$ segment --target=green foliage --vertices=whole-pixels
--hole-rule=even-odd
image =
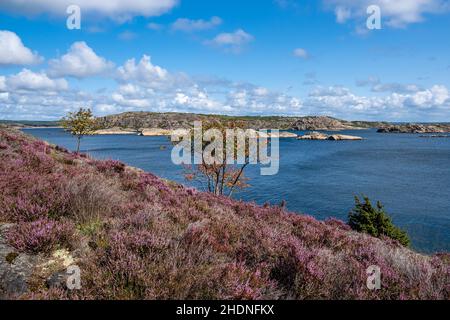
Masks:
[[[95,119],[90,109],[85,109],[81,108],[76,112],[70,112],[66,117],[62,119],[61,124],[64,128],[77,138],[77,154],[79,151],[81,138],[85,135],[89,135],[94,133],[97,128],[97,124]]]
[[[364,197],[364,203],[362,203],[358,197],[355,197],[355,207],[349,214],[349,224],[352,229],[360,232],[364,232],[376,237],[386,236],[398,241],[405,246],[410,246],[410,240],[406,232],[395,226],[390,218],[386,213],[381,203],[377,201],[377,207],[373,207],[368,197]]]

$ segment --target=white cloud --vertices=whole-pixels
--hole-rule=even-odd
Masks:
[[[0,76],[0,92],[6,91],[6,77],[2,76]]]
[[[392,27],[404,27],[409,24],[421,22],[423,21],[426,14],[437,14],[447,12],[450,10],[450,5],[448,1],[438,0],[361,0],[357,1],[353,0],[323,0],[325,6],[334,10],[337,22],[343,23],[352,18],[360,20],[368,17],[366,11],[370,5],[376,5],[380,7],[383,21],[388,25]]]
[[[370,119],[394,121],[410,121],[441,120],[442,117],[448,117],[450,110],[450,97],[448,89],[444,86],[440,85],[435,85],[428,89],[421,89],[415,92],[393,92],[385,96],[360,96],[352,93],[350,89],[341,86],[319,87],[312,91],[304,102],[305,109],[314,114],[327,114],[346,119]]]
[[[68,88],[68,82],[64,79],[50,79],[46,74],[42,72],[38,73],[33,72],[27,69],[23,69],[22,71],[15,75],[10,76],[6,78],[6,86],[8,90],[30,90],[34,91],[39,90],[50,90],[48,91],[67,90]]]
[[[49,70],[49,75],[53,77],[70,76],[78,78],[83,78],[103,74],[110,70],[113,66],[113,63],[108,61],[104,58],[100,57],[84,42],[74,42],[68,52],[59,59],[54,59],[49,62],[50,69]]]
[[[49,13],[58,16],[66,16],[66,10],[69,5],[79,5],[82,11],[83,15],[92,15],[97,19],[100,17],[107,17],[119,21],[124,21],[136,16],[145,16],[143,17],[157,16],[166,13],[178,4],[178,0],[105,0],[101,1],[85,0],[39,0],[27,1],[25,6],[23,0],[2,0],[0,4],[0,8],[19,14],[30,15],[45,13]]]
[[[362,87],[369,86],[372,92],[376,92],[378,93],[382,92],[403,93],[413,93],[422,90],[422,88],[415,84],[406,84],[391,82],[393,83],[382,83],[379,78],[371,76],[366,79],[361,79],[356,81],[357,86]]]
[[[237,90],[232,91],[227,95],[226,105],[228,105],[237,113],[241,113],[244,109],[246,114],[282,114],[286,115],[288,114],[292,115],[299,114],[302,110],[302,102],[300,99],[280,93],[271,91],[265,88],[259,87],[252,87],[251,85],[246,88],[237,88]]]
[[[351,17],[351,13],[350,9],[343,7],[339,6],[335,8],[336,21],[339,23],[344,23]]]
[[[33,53],[29,48],[25,47],[21,40],[17,34],[13,32],[4,30],[0,30],[0,65],[27,65],[39,63],[43,60],[37,53]]]
[[[215,38],[211,40],[206,42],[206,43],[214,46],[221,47],[228,51],[234,52],[235,53],[239,53],[243,48],[246,45],[254,40],[254,37],[250,34],[241,29],[239,29],[231,33],[222,33],[218,34]]]
[[[117,77],[119,81],[124,82],[137,82],[149,87],[158,87],[162,84],[169,80],[169,72],[163,68],[152,64],[150,56],[144,55],[141,59],[137,65],[134,58],[129,60],[122,66],[118,68],[117,73]]]
[[[441,106],[445,104],[450,98],[448,89],[444,86],[440,85],[435,85],[428,89],[419,91],[414,94],[410,96],[407,96],[405,100],[407,104],[415,106],[422,108],[430,108],[434,106]]]
[[[44,119],[57,118],[81,106],[91,107],[97,115],[102,115],[136,110],[162,112],[188,112],[239,115],[330,115],[345,119],[363,119],[401,121],[427,121],[438,120],[450,116],[450,94],[448,88],[442,85],[435,85],[428,88],[422,88],[413,84],[406,85],[391,83],[385,84],[375,77],[360,81],[359,85],[366,86],[377,93],[372,96],[355,94],[350,88],[342,86],[314,87],[303,99],[248,83],[238,83],[214,77],[198,79],[182,73],[174,73],[152,63],[150,56],[144,55],[140,60],[130,59],[117,69],[115,74],[109,74],[118,82],[115,88],[89,93],[69,89],[67,81],[63,79],[52,79],[44,72],[33,72],[25,68],[16,75],[0,76],[0,98],[2,105],[0,112],[0,118]]]
[[[294,56],[300,58],[304,59],[308,59],[309,58],[309,54],[305,49],[301,48],[295,48],[293,52]]]
[[[185,18],[180,18],[175,21],[171,26],[172,30],[176,31],[191,32],[207,30],[212,29],[222,24],[222,19],[214,15],[210,20],[193,20]]]

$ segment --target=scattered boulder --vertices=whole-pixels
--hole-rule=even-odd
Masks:
[[[15,248],[10,246],[4,236],[4,234],[13,224],[4,224],[0,226],[0,300],[5,299],[23,294],[28,291],[28,285],[27,281],[32,274],[36,265],[40,262],[40,257],[16,252]]]
[[[363,140],[363,138],[362,137],[347,135],[336,134],[332,135],[328,135],[324,133],[318,132],[311,132],[311,133],[300,136],[296,139],[303,140],[329,140],[333,141],[350,140]]]
[[[4,235],[7,230],[13,226],[13,224],[0,224],[0,300],[14,298],[29,292],[30,281],[37,276],[44,279],[47,287],[61,287],[65,285],[68,276],[66,271],[68,267],[77,262],[69,251],[65,249],[57,250],[48,258],[38,254],[36,255],[17,252],[17,250],[9,245]]]
[[[332,135],[328,137],[328,140],[338,141],[341,140],[363,140],[363,138],[358,136],[344,135],[336,134],[338,135]]]

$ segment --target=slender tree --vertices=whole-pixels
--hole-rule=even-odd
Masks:
[[[218,163],[208,164],[202,156],[202,164],[193,165],[186,168],[187,170],[185,177],[188,180],[193,180],[198,182],[205,187],[206,190],[217,195],[225,195],[229,197],[237,190],[243,189],[249,186],[247,182],[249,179],[245,176],[244,171],[249,163],[249,149],[246,143],[245,152],[245,163],[237,164],[230,164],[226,162],[226,155],[224,154],[222,163]],[[217,121],[203,122],[203,130],[204,132],[209,129],[216,129],[220,131],[224,138],[226,135],[226,129],[241,129],[244,123],[229,121],[231,122],[224,123]],[[237,151],[237,142],[235,139],[233,147],[236,161]],[[203,141],[202,153],[208,145],[210,143]],[[227,147],[225,142],[223,150],[225,151]]]
[[[81,140],[83,136],[93,134],[97,127],[97,123],[93,115],[91,110],[87,108],[81,108],[76,112],[70,112],[61,122],[62,126],[74,136],[76,137],[77,141],[77,147],[76,152],[79,153]]]

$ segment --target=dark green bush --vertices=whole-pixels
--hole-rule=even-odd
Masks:
[[[398,241],[405,246],[410,246],[410,240],[406,232],[395,226],[390,218],[384,210],[383,205],[379,202],[377,202],[377,207],[373,207],[368,197],[364,197],[364,203],[362,203],[358,197],[355,197],[355,207],[349,214],[349,226],[354,230],[367,233],[375,237],[386,236]]]

